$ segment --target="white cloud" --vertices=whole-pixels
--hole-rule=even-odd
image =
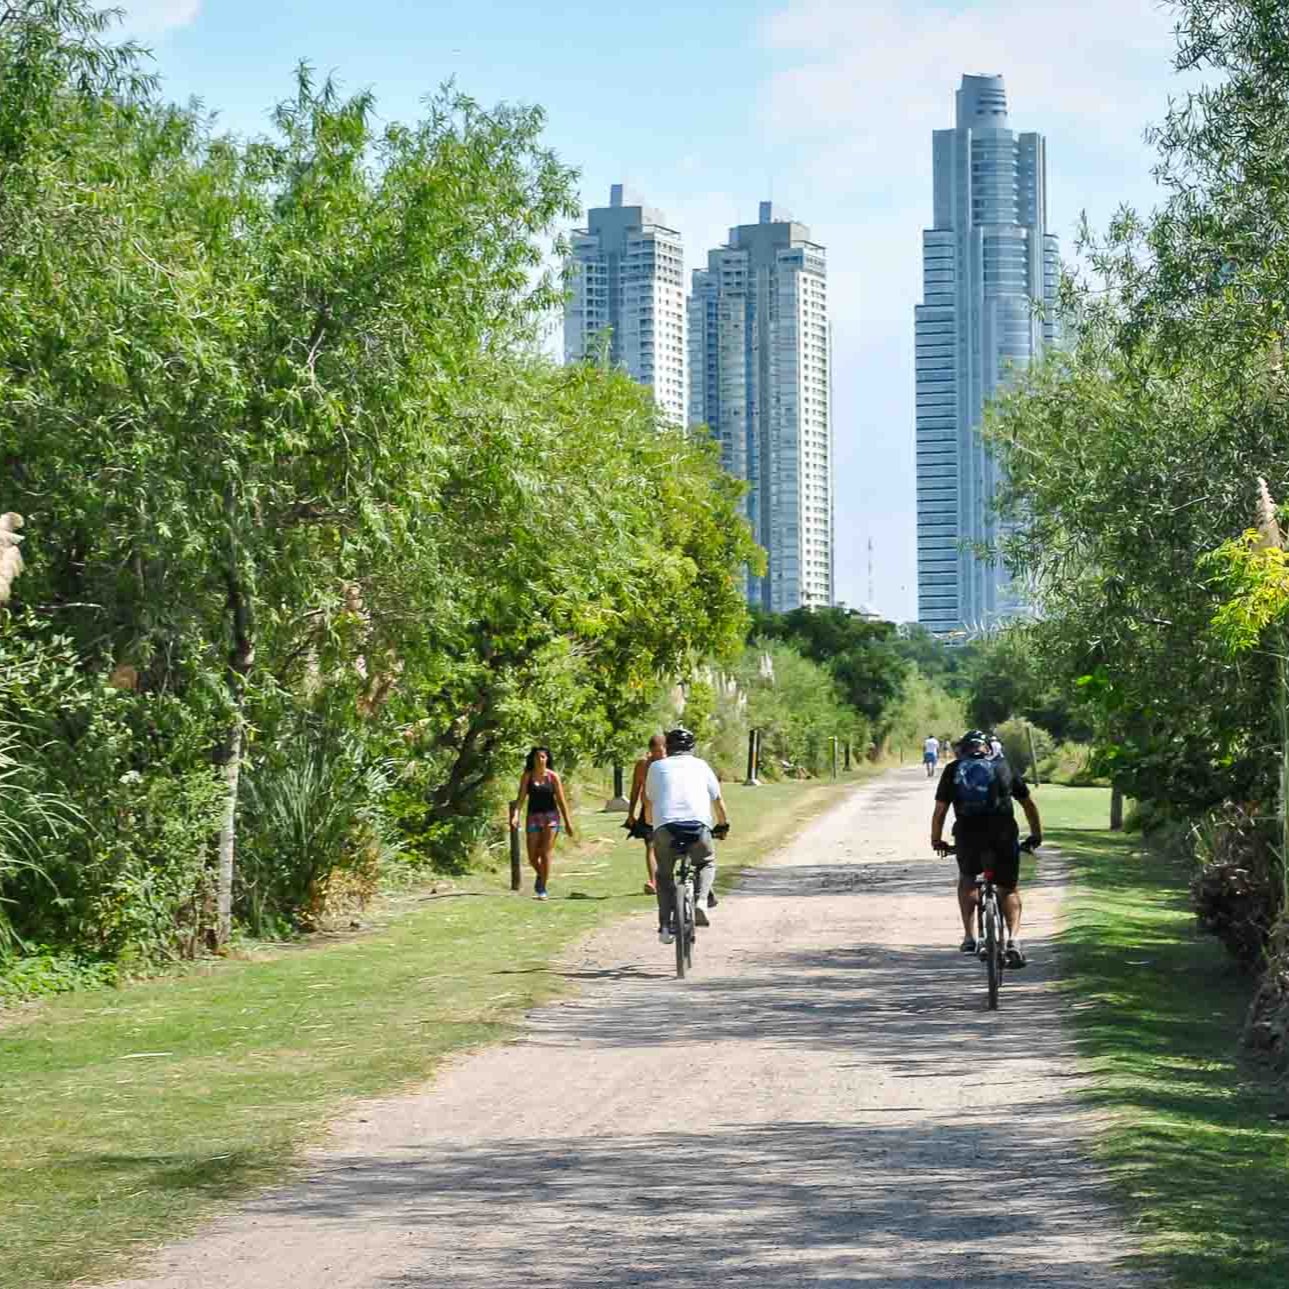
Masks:
[[[191,25],[199,16],[202,9],[203,0],[103,0],[102,8],[120,8],[124,10],[123,30],[133,36],[156,36],[172,30]]]

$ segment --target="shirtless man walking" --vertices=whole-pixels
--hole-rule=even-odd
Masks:
[[[634,767],[627,819],[624,825],[632,836],[637,835],[638,812],[643,810],[642,799],[647,772],[651,763],[667,757],[664,734],[656,733],[649,740],[647,755],[637,760]],[[644,888],[646,894],[656,894],[656,854],[652,836],[646,836],[645,841],[647,876]]]

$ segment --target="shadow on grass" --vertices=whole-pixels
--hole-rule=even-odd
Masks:
[[[95,1176],[104,1189],[145,1187],[154,1191],[196,1193],[210,1199],[242,1198],[250,1189],[281,1176],[282,1160],[280,1148],[276,1146],[240,1149],[214,1156],[191,1152],[126,1154],[118,1153],[62,1155],[52,1164],[52,1174]]]
[[[1198,934],[1189,905],[1185,866],[1141,851],[1133,838],[1070,830],[1050,834],[1072,865],[1079,889],[1061,945],[1073,982],[1067,985],[1080,1048],[1099,1078],[1085,1095],[1116,1116],[1102,1152],[1141,1231],[1148,1234],[1152,1259],[1181,1286],[1269,1289],[1289,1283],[1289,1133],[1268,1117],[1284,1100],[1256,1069],[1241,1063],[1236,1042],[1253,984],[1212,940]]]

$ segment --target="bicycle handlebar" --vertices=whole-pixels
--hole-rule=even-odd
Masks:
[[[1020,842],[1018,848],[1022,853],[1033,854],[1042,843],[1037,839],[1031,836]],[[956,854],[957,849],[955,845],[943,842],[939,847],[935,848],[939,854],[946,856]]]

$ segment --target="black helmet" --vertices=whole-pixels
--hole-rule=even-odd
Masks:
[[[667,754],[672,755],[692,752],[696,744],[696,739],[694,734],[682,725],[666,732],[665,739]]]
[[[967,731],[959,741],[957,746],[961,755],[972,755],[975,748],[979,748],[981,753],[987,752],[989,745],[989,737],[983,730],[973,729]]]

